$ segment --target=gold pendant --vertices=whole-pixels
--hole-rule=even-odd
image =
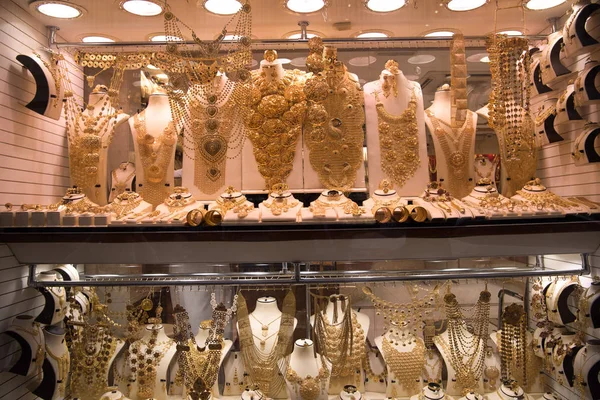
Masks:
[[[263,325],[262,328],[262,335],[263,337],[267,337],[268,333],[268,331],[269,327],[267,325]]]

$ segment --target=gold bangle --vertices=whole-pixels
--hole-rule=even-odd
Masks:
[[[381,207],[374,211],[373,213],[375,220],[380,223],[386,223],[390,222],[392,218],[392,214],[388,207]]]
[[[397,222],[399,223],[403,223],[407,221],[410,217],[410,213],[408,209],[406,207],[402,206],[398,206],[393,210],[392,215],[393,219]]]
[[[204,220],[205,214],[204,210],[202,209],[193,209],[187,213],[186,220],[187,224],[192,227],[196,227],[202,224]]]
[[[410,214],[411,219],[416,222],[420,223],[426,221],[427,219],[427,214],[428,216],[426,209],[421,206],[416,205],[412,205],[406,207]]]
[[[205,222],[207,226],[216,226],[221,224],[223,220],[225,213],[221,208],[217,207],[210,210],[204,215],[204,222]]]

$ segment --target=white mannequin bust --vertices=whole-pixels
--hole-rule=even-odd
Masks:
[[[45,339],[39,323],[35,321],[33,317],[28,315],[19,315],[13,319],[9,327],[4,333],[14,339],[19,343],[21,350],[19,358],[15,358],[7,365],[11,365],[9,372],[24,376],[32,376],[40,373],[44,359],[45,351]]]
[[[331,367],[322,357],[315,353],[314,344],[312,340],[308,339],[299,339],[295,341],[293,350],[289,358],[288,369],[294,372],[299,379],[306,379],[310,377],[317,378],[321,389],[320,394],[313,400],[325,400],[328,398],[326,388],[328,387],[329,375],[331,371]],[[294,382],[296,378],[289,376],[288,371],[281,371],[286,377],[286,382],[288,390],[288,394],[291,400],[302,400],[302,392],[301,383]]]
[[[271,222],[284,221],[295,222],[299,220],[300,211],[302,207],[302,203],[295,199],[292,193],[288,189],[288,185],[283,185],[278,189],[272,190],[267,199],[258,205],[261,213],[261,222]]]
[[[548,320],[560,326],[575,321],[576,316],[570,309],[568,305],[568,298],[577,286],[577,282],[576,278],[569,278],[565,279],[561,278],[556,278],[553,285],[549,289],[546,294],[546,305],[548,312]]]
[[[168,198],[163,203],[156,207],[156,211],[160,213],[159,215],[150,219],[152,221],[163,223],[177,223],[175,222],[183,223],[188,212],[194,209],[203,208],[202,203],[196,200],[187,188],[183,187],[175,187],[172,194],[170,194]]]
[[[65,340],[65,332],[63,328],[52,326],[48,326],[43,329],[45,341],[46,357],[43,369],[44,371],[42,380],[38,387],[32,391],[36,395],[46,399],[61,400],[65,398],[67,385],[70,369],[70,355]]]
[[[254,207],[253,203],[247,200],[245,196],[241,192],[230,186],[217,198],[216,202],[209,204],[207,216],[210,216],[211,211],[218,211],[221,215],[223,223],[230,223],[234,224],[245,223],[258,223],[260,211]]]
[[[422,182],[428,181],[427,144],[425,128],[423,98],[421,89],[419,84],[408,80],[395,62],[391,60],[386,63],[386,69],[382,71],[378,81],[371,82],[364,84],[365,112],[367,135],[367,151],[369,163],[369,192],[373,193],[377,188],[378,183],[384,179],[390,180],[401,195],[416,196],[420,191]],[[383,158],[381,147],[379,126],[380,122],[384,122],[378,115],[378,102],[383,108],[382,112],[397,118],[409,107],[413,94],[416,101],[416,119],[417,129],[415,137],[418,141],[418,146],[415,151],[419,161],[416,169],[402,186],[385,173],[381,163],[391,164]],[[386,92],[389,85],[393,86],[391,93]]]
[[[579,393],[580,389],[583,393],[585,400],[593,400],[599,398],[600,394],[600,381],[598,372],[600,369],[600,341],[596,340],[591,340],[584,348],[580,349],[575,358],[574,364],[575,382],[574,386]]]
[[[345,196],[344,193],[338,190],[326,190],[321,193],[318,199],[311,203],[310,207],[306,210],[303,210],[303,220],[313,218],[321,220],[353,220],[363,218],[371,218],[365,214],[365,210],[357,205],[355,202]]]
[[[142,378],[139,375],[136,380],[131,383],[130,397],[135,398],[146,398],[150,397],[157,400],[167,400],[168,396],[167,391],[167,387],[168,371],[176,351],[175,342],[166,335],[162,325],[147,325],[144,333],[144,337],[139,341],[132,344],[137,346],[139,352],[144,353],[148,348],[146,341],[154,336],[157,343],[153,346],[153,350],[161,354],[159,362],[154,364],[155,376],[153,382],[144,382],[144,384],[140,384],[140,380],[149,378],[148,377]],[[143,393],[139,392],[143,389]]]
[[[115,387],[110,387],[108,392],[104,393],[100,399],[101,400],[129,400],[129,397],[127,397],[120,391]]]
[[[586,122],[580,114],[576,107],[575,102],[574,84],[570,84],[562,93],[557,102],[556,107],[556,117],[554,121],[554,128],[558,134],[563,135],[569,134],[571,132],[580,130],[584,126]]]
[[[145,200],[155,207],[161,203],[170,193],[174,185],[174,160],[177,140],[175,128],[171,125],[172,119],[168,96],[160,90],[156,90],[149,96],[148,105],[144,111],[129,119],[129,123],[133,140],[135,152],[136,178],[136,192],[141,193]],[[142,155],[140,141],[144,134],[155,139],[152,145],[156,149],[161,149],[154,163],[149,157]],[[148,167],[150,163],[158,166],[160,170],[152,178],[152,183],[147,176]],[[135,128],[138,123],[141,132]]]
[[[413,395],[415,396],[410,397],[410,400],[455,400],[452,396],[446,393],[442,387],[438,384],[430,383],[426,386],[422,388],[421,394]]]
[[[36,321],[42,324],[49,325],[55,325],[61,322],[65,318],[67,310],[66,291],[64,287],[42,287],[37,288],[44,297],[45,301],[44,308],[36,318]],[[38,274],[37,278],[39,281],[52,282],[63,281],[62,277],[54,271],[44,271]]]
[[[371,193],[371,197],[363,202],[363,207],[372,214],[377,221],[383,223],[388,222],[393,218],[398,222],[404,222],[403,218],[408,218],[408,215],[399,216],[403,213],[403,208],[406,204],[401,198],[390,182],[384,179],[379,185],[378,189]],[[387,209],[387,213],[385,210],[381,210],[382,208]]]
[[[564,46],[564,53],[566,57],[571,58],[586,52],[591,54],[597,49],[600,36],[596,27],[600,24],[600,12],[598,12],[599,8],[597,3],[593,3],[589,0],[578,0],[572,6],[573,12],[566,22],[562,34]]]
[[[381,353],[384,359],[390,356],[385,350],[388,345],[391,345],[392,349],[398,352],[404,353],[408,352],[419,351],[419,346],[424,353],[424,347],[423,340],[415,336],[410,330],[395,326],[392,321],[392,328],[390,329],[381,336],[376,337],[374,341]],[[412,387],[405,387],[398,379],[402,377],[396,375],[390,366],[390,362],[386,360],[388,375],[388,383],[385,396],[394,398],[399,397],[408,397],[415,394],[423,385],[422,374],[420,372]]]
[[[522,388],[517,385],[514,381],[503,383],[497,391],[487,395],[488,400],[532,400],[531,396],[525,393]]]
[[[475,182],[474,177],[474,159],[477,119],[477,114],[473,112],[467,112],[467,116],[465,124],[459,131],[472,136],[463,138],[458,147],[454,145],[449,146],[449,150],[443,150],[447,147],[443,143],[451,144],[452,140],[448,136],[444,142],[441,138],[447,136],[450,129],[451,119],[451,93],[450,88],[445,85],[434,94],[434,102],[427,110],[425,114],[425,122],[431,134],[435,149],[438,180],[442,182],[451,195],[457,198],[461,198],[467,195],[471,190]],[[460,178],[455,176],[453,171],[457,170],[455,165],[448,158],[451,154],[445,154],[449,151],[456,152],[461,152],[464,164],[464,176]],[[430,117],[431,114],[439,122],[439,129],[436,125],[435,120]],[[435,133],[439,130],[442,136]]]

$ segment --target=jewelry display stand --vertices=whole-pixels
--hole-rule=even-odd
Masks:
[[[363,394],[353,385],[346,385],[343,390],[339,393],[339,400],[363,400]]]
[[[560,400],[557,396],[552,393],[548,392],[546,393],[545,393],[540,397],[536,400]]]
[[[378,222],[383,223],[388,222],[393,218],[399,222],[405,222],[409,217],[404,208],[406,204],[401,198],[388,180],[384,180],[379,184],[379,188],[372,193],[371,197],[363,202],[363,206],[367,212],[375,218]]]
[[[573,386],[575,377],[575,373],[573,368],[575,355],[583,346],[578,336],[575,333],[567,332],[561,335],[559,343],[556,345],[552,351],[552,356],[553,376],[561,385]]]
[[[165,200],[165,202],[156,207],[156,211],[160,214],[157,216],[142,220],[142,223],[148,223],[177,224],[181,224],[185,223],[187,213],[194,209],[203,208],[202,203],[196,200],[186,187],[175,187],[172,194]]]
[[[554,215],[558,216],[567,214],[577,214],[584,211],[582,207],[576,204],[564,200],[552,193],[542,184],[540,180],[536,178],[528,183],[510,199],[527,204],[529,209],[536,212],[536,215]]]
[[[600,24],[600,5],[587,0],[578,0],[573,6],[573,11],[565,24],[563,31],[564,55],[568,58],[573,58],[582,53],[590,53],[597,49],[600,38],[597,28]],[[594,30],[588,30],[587,27],[593,27]]]
[[[13,338],[18,343],[21,351],[19,357],[13,356],[13,362],[6,363],[11,366],[8,371],[15,374],[29,377],[41,373],[45,354],[45,341],[43,333],[39,323],[35,321],[33,317],[28,315],[19,315],[14,318],[7,330],[2,333]]]
[[[455,400],[452,396],[446,393],[443,388],[439,385],[430,383],[422,389],[421,393],[410,397],[410,400]]]
[[[66,395],[66,390],[70,368],[70,354],[65,341],[65,332],[63,328],[52,326],[48,326],[43,329],[45,344],[46,357],[42,366],[43,378],[41,383],[31,392],[41,398],[47,400],[63,400]]]
[[[484,383],[484,389],[485,393],[493,392],[498,389],[501,383],[501,363],[500,356],[497,351],[497,345],[496,347],[496,351],[493,351],[491,347],[487,347],[484,363],[483,379]]]
[[[585,333],[591,338],[596,338],[600,337],[600,316],[596,311],[600,305],[600,282],[595,281],[582,293],[578,310],[578,320],[587,322],[585,325]]]
[[[583,130],[573,143],[572,158],[575,165],[582,166],[592,163],[596,163],[600,162],[600,154],[596,147],[597,138],[600,136],[600,125],[593,123],[589,123],[584,126]]]
[[[233,187],[230,187],[220,195],[216,202],[209,204],[208,208],[209,212],[212,210],[218,211],[221,215],[223,224],[225,225],[229,224],[233,225],[246,223],[255,224],[259,223],[260,218],[260,210],[254,207],[253,203],[247,200],[245,196],[240,192],[236,191]]]
[[[529,395],[524,392],[523,389],[514,384],[510,387],[506,382],[500,386],[497,391],[488,394],[487,397],[488,400],[533,400],[533,398]]]
[[[136,223],[138,218],[152,212],[153,205],[145,201],[138,193],[132,192],[130,193],[126,192],[117,196],[115,200],[109,205],[111,212],[111,218],[110,223],[115,224]]]
[[[176,356],[175,358],[171,363],[169,367],[169,375],[170,379],[168,391],[168,395],[170,396],[183,394],[183,390],[181,386],[177,386],[173,380],[177,376],[179,369],[179,363]],[[195,337],[196,343],[201,347],[205,347],[209,336],[210,327],[212,320],[211,320],[201,322],[198,332]],[[221,356],[219,364],[219,369],[221,366],[228,355],[233,345],[232,341],[228,339],[224,339],[222,343],[223,346],[221,352]],[[217,378],[211,390],[211,399],[219,399],[219,383]]]
[[[146,375],[137,377],[132,383],[131,381],[129,396],[134,400],[143,400],[150,397],[156,400],[168,400],[167,387],[167,383],[169,367],[172,363],[177,350],[175,342],[166,335],[162,325],[147,325],[144,337],[138,343],[134,342],[130,347],[130,352],[132,347],[137,345],[139,354],[145,354],[147,349],[151,349],[158,357],[153,354],[149,355],[154,367],[154,377]],[[155,336],[155,344],[149,347],[146,341]]]
[[[56,203],[49,206],[46,212],[46,224],[49,226],[58,226],[62,225],[71,226],[76,226],[78,222],[78,218],[79,214],[89,211],[90,209],[99,206],[91,201],[79,188],[72,188],[67,190],[66,194],[59,203]],[[17,213],[16,222],[19,220],[19,213]]]
[[[548,312],[548,320],[560,326],[568,324],[576,320],[576,315],[571,310],[568,304],[569,297],[577,288],[577,279],[566,279],[556,278],[554,282],[548,290],[546,294],[546,305]]]
[[[327,190],[322,192],[318,199],[311,203],[308,209],[301,209],[302,221],[318,220],[319,221],[358,221],[363,220],[367,221],[373,218],[365,214],[365,210],[357,205],[355,202],[345,196],[341,191],[335,190]]]
[[[266,296],[257,299],[254,311],[250,314],[248,319],[254,342],[255,347],[262,354],[270,354],[277,343],[281,320],[283,315],[282,311],[278,308],[277,301],[274,297]],[[246,390],[241,396],[243,400],[258,400],[262,394],[258,394],[253,391]],[[271,393],[269,397],[276,399],[280,399],[287,398],[287,394],[284,386],[278,393]],[[296,328],[298,322],[295,317],[292,330]],[[239,337],[240,333],[239,323],[236,323],[236,327]],[[250,376],[248,384],[252,382],[252,378]]]
[[[122,392],[117,389],[113,389],[103,394],[100,400],[130,400],[130,398],[125,396]]]
[[[127,192],[133,191],[133,183],[135,179],[136,169],[135,164],[128,162],[124,162],[120,164],[119,168],[114,169],[111,174],[111,188],[109,198],[109,202],[113,202],[116,197],[122,193]]]
[[[289,398],[292,400],[328,400],[327,390],[331,369],[325,359],[315,352],[313,340],[307,339],[299,339],[295,341],[293,350],[290,356],[287,371],[280,371],[285,375]]]
[[[271,139],[272,132],[263,132],[263,129],[275,129],[267,124],[256,130],[246,128],[250,139],[245,141],[242,157],[242,190],[245,194],[252,192],[264,192],[270,190],[273,184],[286,183],[292,192],[299,192],[303,191],[302,120],[301,112],[305,111],[306,104],[305,100],[299,100],[303,97],[302,88],[299,83],[303,82],[305,73],[298,70],[286,71],[283,67],[281,60],[276,59],[277,53],[273,50],[267,50],[258,70],[253,72],[253,82],[261,92],[262,97],[260,102],[256,107],[261,114],[274,115],[285,125],[276,128],[285,127],[284,133],[277,130],[277,135],[290,135],[289,141],[295,143],[295,146],[283,145],[281,141]],[[271,176],[279,176],[288,169],[292,170],[285,173],[286,178],[266,181],[261,173]],[[272,142],[271,146],[265,145],[261,148],[253,148],[259,141],[260,134],[263,140],[269,137],[266,143]],[[281,88],[274,95],[273,88]],[[295,124],[286,118],[295,119]],[[258,157],[261,161],[260,166],[257,162]],[[281,104],[276,101],[284,99]],[[251,136],[256,134],[256,140]]]
[[[97,171],[95,175],[96,182],[91,182],[91,186],[81,188],[90,200],[95,203],[102,206],[108,203],[107,193],[108,175],[108,151],[113,138],[115,129],[127,121],[131,117],[124,113],[115,111],[110,105],[110,100],[108,90],[105,86],[97,85],[89,96],[88,103],[88,109],[82,112],[84,120],[80,122],[76,129],[82,133],[87,127],[83,125],[87,119],[97,119],[99,124],[105,123],[105,127],[99,128],[95,135],[100,136],[101,142],[99,149],[97,151],[99,157],[96,165]],[[77,133],[69,133],[69,125],[67,125],[67,134],[76,137]],[[84,169],[86,166],[71,166],[75,169]],[[85,171],[77,171],[81,174],[85,174]],[[71,183],[77,185],[76,180]],[[78,149],[75,151],[81,151],[84,149]],[[111,116],[116,113],[116,117]],[[72,125],[70,129],[74,129]]]
[[[586,122],[582,117],[576,108],[575,101],[574,85],[570,84],[562,94],[557,102],[556,109],[557,114],[554,123],[554,127],[557,133],[561,135],[565,135],[571,132],[578,131],[582,129]]]
[[[66,291],[64,287],[40,287],[36,289],[44,296],[44,307],[38,316],[36,317],[35,321],[45,325],[55,325],[62,321],[65,317],[67,310]],[[45,271],[38,274],[37,279],[41,281],[63,281],[62,277],[53,271]]]
[[[574,360],[575,386],[576,391],[580,393],[583,400],[592,400],[600,398],[600,340],[589,340],[585,347],[579,350]]]
[[[272,191],[269,195],[268,199],[259,204],[259,208],[261,217],[261,222],[273,223],[274,222],[298,222],[300,218],[300,211],[302,208],[302,203],[295,199],[292,193],[288,190],[282,190],[278,191]]]
[[[417,393],[423,385],[422,374],[421,374],[425,359],[425,347],[422,339],[415,336],[410,330],[406,330],[399,328],[392,328],[383,335],[375,338],[374,342],[381,353],[387,365],[388,377],[388,382],[385,396],[394,398],[401,397],[408,397]]]
[[[540,57],[541,75],[542,83],[556,91],[565,85],[563,83],[572,78],[573,74],[562,62],[560,55],[563,44],[562,32],[558,31],[548,35],[548,44],[542,49],[542,53]]]
[[[193,85],[189,93],[194,93],[187,101],[185,113],[192,115],[201,116],[201,127],[185,126],[183,167],[182,186],[189,188],[194,197],[201,201],[212,201],[217,193],[224,191],[229,185],[238,188],[243,186],[242,175],[242,145],[245,133],[242,119],[236,109],[234,95],[238,88],[237,84],[229,80],[225,75],[219,73],[206,84]],[[232,131],[243,137],[230,138]],[[225,131],[225,127],[230,128]]]
[[[438,180],[450,191],[452,195],[461,198],[467,195],[474,185],[474,159],[477,119],[477,114],[473,112],[467,112],[467,116],[463,127],[456,129],[451,128],[450,124],[451,118],[451,91],[444,86],[435,92],[433,104],[425,111],[425,123],[429,130],[435,149]]]
[[[480,180],[468,196],[463,198],[462,202],[473,210],[491,219],[528,217],[535,215],[528,208],[520,205],[501,195],[493,185],[489,184],[488,180]]]
[[[367,151],[369,163],[369,192],[374,193],[380,181],[387,178],[401,195],[415,196],[419,194],[422,182],[428,181],[428,166],[427,145],[424,116],[423,97],[420,85],[416,82],[409,81],[399,69],[395,61],[388,61],[378,81],[366,83],[364,87]],[[402,135],[400,140],[398,135]]]
[[[129,119],[129,123],[134,145],[135,153],[136,177],[136,192],[140,193],[146,201],[156,208],[171,193],[174,186],[174,162],[177,140],[177,133],[173,124],[168,95],[157,90],[149,96],[148,105],[143,111]],[[145,176],[150,172],[152,176]]]
[[[496,186],[496,174],[500,159],[498,155],[492,155],[476,154],[474,164],[476,181],[483,179],[488,179],[491,185]]]
[[[239,352],[234,352],[230,351],[224,361],[222,366],[224,378],[223,396],[234,396],[239,397],[246,388],[247,386],[245,372],[241,356]]]
[[[478,116],[478,122],[479,124],[483,123],[487,123],[487,122],[489,118],[489,109],[488,104],[487,104],[475,111]]]
[[[444,189],[440,183],[436,182],[430,182],[421,196],[422,199],[427,206],[424,206],[431,215],[431,219],[440,219],[449,220],[467,218],[471,219],[477,217],[485,217],[485,215],[476,210],[472,210]],[[474,214],[476,211],[477,215]]]
[[[532,114],[534,119],[535,127],[535,132],[544,142],[553,143],[563,141],[564,139],[555,129],[554,124],[557,113],[557,108],[556,108],[558,100],[559,99],[551,97],[537,103],[536,107],[536,111]]]
[[[485,400],[485,398],[483,395],[473,392],[471,392],[467,394],[459,399],[460,400]]]
[[[18,54],[15,58],[28,70],[35,80],[36,90],[34,97],[25,107],[26,107],[34,112],[52,119],[57,120],[61,118],[64,94],[64,87],[59,82],[61,77],[52,66],[35,53],[31,55]]]

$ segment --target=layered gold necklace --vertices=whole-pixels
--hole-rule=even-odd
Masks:
[[[163,202],[170,193],[170,191],[166,185],[168,173],[168,169],[174,153],[173,150],[177,142],[177,137],[174,124],[171,120],[159,136],[155,137],[147,132],[145,110],[134,117],[134,130],[135,128],[139,155],[141,161],[144,174],[144,181],[139,190],[144,199],[155,207]]]
[[[469,164],[471,157],[472,144],[475,133],[475,129],[471,112],[468,113],[466,120],[462,127],[458,128],[454,128],[437,118],[431,110],[425,110],[433,125],[433,134],[437,138],[446,159],[449,174],[445,183],[450,188],[450,193],[457,198],[462,198],[469,194],[472,186],[469,182],[470,173]]]
[[[504,309],[502,317],[503,324],[499,342],[499,350],[501,357],[501,368],[503,381],[512,379],[516,380],[521,387],[526,388],[528,384],[527,378],[529,353],[527,349],[527,339],[526,335],[527,329],[527,318],[522,304],[513,303]]]
[[[364,116],[363,106],[364,102],[362,90],[343,64],[338,60],[334,49],[327,47],[325,57],[325,71],[307,79],[304,89],[308,102],[307,116],[305,126],[305,138],[309,153],[309,157],[311,165],[318,175],[321,183],[326,189],[348,190],[352,187],[356,179],[357,172],[364,161],[363,156],[364,130],[363,132]]]
[[[383,356],[389,369],[394,375],[397,381],[404,389],[412,394],[417,393],[420,386],[420,381],[421,375],[424,369],[425,361],[425,347],[422,340],[415,338],[415,344],[412,350],[408,351],[400,351],[394,346],[390,342],[385,336],[382,344]]]
[[[384,104],[379,100],[379,95],[375,91],[376,106],[378,118],[379,139],[381,155],[381,167],[389,179],[400,187],[413,177],[420,163],[419,152],[418,127],[416,115],[417,105],[417,100],[414,87],[413,86],[411,97],[407,107],[400,115],[393,115],[386,111]]]
[[[255,159],[258,165],[258,170],[265,180],[265,188],[270,189],[275,185],[285,183],[292,170],[298,140],[301,135],[306,107],[306,98],[302,86],[305,73],[297,70],[291,71],[285,71],[283,77],[278,77],[275,65],[264,65],[260,70],[253,74],[253,98],[250,113],[246,121],[247,126],[250,131],[248,137],[252,143]],[[277,53],[273,50],[265,51],[265,60],[272,63],[277,59]]]
[[[283,300],[282,313],[278,333],[274,344],[270,351],[265,352],[257,347],[255,341],[250,323],[248,309],[246,301],[242,294],[238,295],[237,303],[238,315],[238,327],[240,338],[240,347],[249,382],[253,384],[256,389],[266,396],[271,397],[281,392],[285,387],[285,380],[280,371],[280,364],[286,364],[286,356],[291,342],[294,324],[294,316],[296,308],[296,300],[293,292],[289,291]],[[287,370],[287,365],[281,370]]]
[[[142,339],[134,342],[129,350],[130,354],[129,362],[132,375],[129,380],[136,380],[138,390],[137,395],[142,398],[149,398],[154,397],[155,387],[157,379],[157,369],[168,350],[174,344],[170,339],[160,342],[157,341],[159,329],[155,326],[152,330],[150,337],[146,340]]]

